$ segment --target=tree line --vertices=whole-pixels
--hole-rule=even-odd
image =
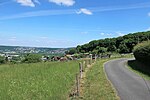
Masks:
[[[107,38],[98,40],[94,40],[88,43],[83,45],[79,45],[75,48],[73,48],[66,52],[68,54],[84,53],[100,54],[101,53],[111,52],[126,53],[130,53],[132,52],[135,45],[142,42],[143,41],[145,41],[150,40],[150,31],[145,31],[147,32],[142,32],[132,33],[122,36],[120,36],[116,38]]]

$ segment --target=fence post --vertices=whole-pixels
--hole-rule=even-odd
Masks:
[[[79,93],[80,86],[79,83],[80,85],[79,81],[79,77],[77,73],[76,76],[76,80],[77,92],[77,96],[81,95]]]
[[[90,65],[91,61],[91,59],[88,60],[88,65]]]
[[[90,54],[90,64],[92,64],[92,54]]]
[[[95,63],[97,59],[97,55],[95,53]]]
[[[85,71],[86,65],[85,61],[83,61],[83,71]]]
[[[79,64],[80,76],[80,78],[82,78],[83,66],[81,62]]]

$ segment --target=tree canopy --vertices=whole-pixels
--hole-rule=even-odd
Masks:
[[[71,54],[76,53],[85,53],[89,52],[94,53],[102,53],[107,51],[108,52],[113,52],[126,53],[130,53],[132,52],[135,45],[142,42],[143,41],[145,41],[150,40],[150,31],[146,31],[148,32],[140,32],[129,34],[115,38],[109,38],[97,40],[94,40],[90,42],[83,45],[79,45],[75,48],[72,50],[71,48],[70,52]]]

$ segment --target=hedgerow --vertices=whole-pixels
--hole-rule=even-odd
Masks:
[[[135,46],[133,52],[135,57],[137,61],[142,62],[142,63],[150,65],[150,41],[146,41],[144,42],[139,44]]]

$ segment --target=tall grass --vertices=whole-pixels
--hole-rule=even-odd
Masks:
[[[53,62],[43,63],[29,64],[1,65],[0,68],[0,100],[66,100],[68,96],[70,88],[71,88],[74,83],[75,75],[78,71],[78,63],[77,61],[74,61],[70,62]]]

